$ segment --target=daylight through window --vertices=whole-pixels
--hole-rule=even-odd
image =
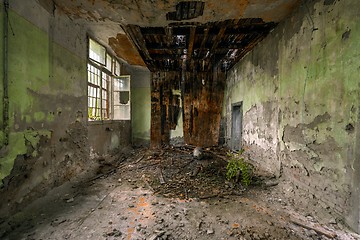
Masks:
[[[93,40],[89,38],[89,52],[87,69],[88,75],[88,118],[90,121],[101,120],[130,120],[130,76],[120,76],[120,65],[119,61],[107,52],[105,47]]]

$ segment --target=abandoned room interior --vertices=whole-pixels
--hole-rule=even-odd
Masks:
[[[360,71],[360,0],[49,0],[3,0],[0,4],[0,28],[1,42],[0,73],[1,77],[0,100],[0,239],[315,239],[360,239]]]

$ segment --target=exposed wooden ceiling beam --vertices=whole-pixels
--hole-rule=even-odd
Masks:
[[[192,56],[194,46],[196,31],[196,27],[191,27],[190,30],[190,34],[188,42],[188,48],[187,55],[187,59],[190,60]]]
[[[173,28],[171,27],[167,27],[165,28],[166,38],[166,44],[169,48],[172,45],[173,41]]]
[[[233,24],[228,24],[224,35],[244,34],[248,34],[266,32],[270,30],[277,25],[274,23],[265,23],[261,24],[242,26],[237,26]],[[172,27],[173,31],[173,35],[188,35],[190,31],[190,28],[194,26],[197,27],[197,34],[204,34],[207,30],[209,35],[217,35],[220,30],[222,29],[217,26],[209,27],[202,28],[204,27],[199,27],[195,24],[193,25],[186,25],[182,26]],[[141,29],[142,35],[166,35],[167,33],[163,27],[147,27]]]
[[[205,46],[208,38],[209,28],[205,28],[204,31],[204,33],[200,48],[200,50],[204,49]]]
[[[224,35],[226,30],[226,26],[225,25],[221,27],[223,28],[221,28],[216,36],[212,46],[210,50],[210,54],[214,52],[215,48],[216,49]]]
[[[195,23],[183,22],[175,24],[170,24],[166,27],[142,27],[131,25],[124,28],[125,31],[134,43],[141,55],[148,68],[152,71],[175,69],[183,69],[186,71],[193,69],[204,71],[208,71],[215,66],[221,65],[222,70],[227,69],[232,66],[258,43],[262,39],[265,37],[276,24],[272,23],[264,23],[259,21],[252,23],[253,19],[229,20],[221,22],[217,22],[200,25]]]

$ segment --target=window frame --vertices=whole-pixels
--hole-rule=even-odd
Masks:
[[[113,102],[112,109],[114,116],[115,114],[115,108],[116,106],[119,107],[119,112],[121,107],[122,108],[128,107],[128,117],[119,119],[117,120],[131,120],[131,76],[129,75],[121,75],[113,78],[113,92],[112,90],[113,98]],[[126,78],[126,79],[128,82],[128,88],[126,89],[120,89],[122,87],[118,87],[120,88],[118,89],[115,89],[115,81],[121,80]],[[127,92],[128,94],[128,102],[126,103],[121,103],[120,101],[122,93],[123,92]],[[116,94],[114,93],[118,93],[118,95],[119,99],[115,99],[114,95]],[[119,102],[116,101],[119,100]],[[121,112],[118,113],[121,114]]]
[[[130,94],[131,90],[130,83],[130,75],[121,75],[121,63],[114,55],[110,53],[105,46],[101,44],[92,37],[88,36],[87,61],[87,89],[88,87],[87,96],[88,102],[87,109],[88,113],[87,116],[88,122],[95,123],[100,123],[104,121],[127,121],[131,120],[131,105]],[[129,104],[130,109],[127,118],[115,118],[114,113],[114,80],[123,77],[126,76],[129,78]],[[92,41],[99,45],[105,49],[105,63],[101,63],[90,57],[90,41]],[[101,73],[97,77],[99,81],[98,85],[89,79],[92,79],[91,74],[95,74],[95,70],[91,73],[91,69],[96,69]],[[100,89],[96,91],[96,96],[90,96],[91,88],[96,88]],[[90,107],[90,100],[95,98],[95,106],[93,102],[92,102]],[[90,112],[90,108],[92,108],[95,107],[95,112]],[[99,105],[98,107],[96,101],[99,101]],[[111,61],[110,66],[108,61]],[[99,98],[97,96],[99,91]],[[104,80],[106,81],[104,86]],[[106,107],[103,107],[105,103]],[[91,114],[95,113],[94,116]],[[104,74],[106,76],[104,79]]]

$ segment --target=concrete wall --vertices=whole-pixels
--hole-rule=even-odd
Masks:
[[[113,154],[120,150],[120,147],[130,145],[131,141],[131,125],[130,121],[105,121],[103,122],[89,122],[88,129],[88,135],[90,150],[92,154],[100,155]]]
[[[360,48],[360,17],[358,13],[360,2],[356,0],[338,1],[320,0],[316,1],[305,1],[293,15],[281,24],[261,43],[232,69],[228,75],[223,115],[226,122],[226,141],[230,145],[231,136],[231,104],[243,101],[243,143],[245,151],[258,166],[277,176],[282,175],[294,185],[294,194],[301,192],[316,199],[319,205],[330,208],[333,213],[343,218],[354,229],[359,231],[359,205],[360,163],[359,146],[360,82],[359,78],[360,70],[359,60]]]
[[[116,148],[130,143],[130,123],[113,122],[106,125],[94,125],[88,126],[87,115],[87,75],[86,71],[87,57],[87,28],[71,20],[56,9],[45,10],[34,0],[25,1],[17,0],[10,0],[9,18],[11,25],[9,29],[9,131],[9,145],[4,144],[4,132],[2,127],[1,134],[2,138],[0,154],[0,163],[1,197],[0,208],[6,206],[8,202],[15,201],[20,204],[37,196],[52,187],[70,179],[93,163],[89,160],[90,148],[104,154]],[[0,45],[3,46],[3,23],[0,27],[1,38]],[[0,59],[0,70],[3,66],[2,53]],[[16,203],[10,206],[16,208]]]

